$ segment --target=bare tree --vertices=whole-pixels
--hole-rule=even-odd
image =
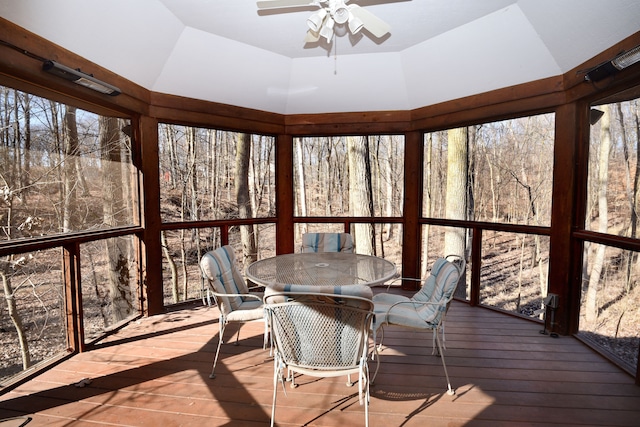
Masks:
[[[373,208],[371,174],[369,140],[365,137],[357,137],[349,136],[347,140],[349,168],[349,193],[350,211],[353,216],[369,217],[373,216]],[[375,240],[374,227],[370,224],[354,224],[355,236],[354,240],[358,253],[371,255],[375,255]]]
[[[121,225],[125,217],[126,210],[123,198],[122,182],[121,155],[122,145],[118,118],[109,117],[100,117],[100,133],[99,137],[102,156],[103,182],[104,197],[103,212],[105,224],[114,227]],[[108,258],[108,279],[107,284],[112,305],[112,320],[116,323],[129,317],[133,311],[129,267],[129,254],[130,250],[127,238],[110,238],[105,240]]]
[[[79,212],[77,204],[78,193],[77,189],[78,185],[78,168],[77,164],[78,160],[79,146],[76,118],[76,108],[71,106],[66,106],[63,119],[64,129],[63,135],[65,160],[63,164],[63,195],[64,199],[63,210],[63,232],[68,232],[77,230],[79,221],[78,216]]]
[[[236,163],[235,167],[236,171],[236,197],[240,218],[250,218],[252,213],[250,192],[249,191],[249,170],[251,146],[251,134],[238,134],[236,144]],[[240,227],[243,250],[243,265],[248,265],[257,259],[257,254],[255,237],[252,225],[244,225]]]
[[[166,233],[163,229],[161,232],[161,243],[164,256],[169,266],[171,274],[171,278],[170,285],[172,297],[174,303],[178,303],[180,301],[180,297],[178,285],[178,270],[177,266],[170,253],[166,237]]]
[[[300,216],[307,216],[306,197],[304,165],[304,160],[302,143],[302,138],[295,138],[296,158],[297,181],[298,187],[298,200],[300,212]],[[303,234],[307,232],[307,228],[306,224],[302,224],[300,229],[300,233]]]
[[[610,117],[610,110],[608,105],[603,105],[602,110],[604,113],[600,121],[600,143],[598,167],[598,231],[604,233],[608,231],[608,215],[607,198],[608,176],[609,156],[611,148]],[[598,244],[594,252],[592,265],[588,281],[586,296],[586,307],[585,318],[587,323],[593,325],[597,319],[598,313],[597,301],[598,287],[600,282],[604,260],[606,245]]]
[[[448,130],[447,137],[447,163],[445,213],[445,218],[461,220],[466,219],[467,211],[468,156],[468,128],[456,128]],[[455,255],[465,258],[466,240],[466,230],[462,228],[446,227],[444,242],[444,256]],[[469,292],[465,285],[466,281],[463,273],[455,293],[464,298]]]
[[[425,142],[426,153],[425,154],[425,163],[423,171],[424,176],[423,181],[424,188],[423,195],[423,215],[427,217],[432,217],[433,201],[433,175],[432,171],[433,165],[433,134],[429,133]],[[429,244],[431,228],[430,223],[423,226],[422,247],[421,273],[421,277],[425,277],[429,268],[428,264],[429,252]]]
[[[16,99],[18,91],[11,91],[7,88],[3,92],[3,110],[5,115],[0,119],[0,129],[2,129],[2,146],[0,150],[3,154],[3,163],[9,167],[0,171],[0,184],[2,191],[2,202],[6,208],[6,222],[2,226],[6,240],[12,240],[14,231],[14,212],[16,200],[22,197],[23,189],[15,164],[16,158],[10,159],[8,153],[8,148],[13,147],[14,153],[19,149],[19,143],[20,135],[18,121],[19,114],[17,110],[18,106]],[[31,360],[28,340],[22,317],[18,309],[15,291],[12,281],[13,275],[22,268],[22,263],[15,260],[13,255],[9,255],[0,259],[0,277],[4,298],[7,304],[7,312],[16,331],[24,370],[31,366]],[[10,108],[11,93],[14,100]],[[14,128],[14,133],[9,133],[10,128]],[[13,110],[14,118],[10,117]]]
[[[615,106],[621,134],[621,142],[623,150],[626,191],[626,195],[629,206],[630,215],[628,236],[632,238],[637,238],[637,231],[638,215],[637,210],[638,206],[638,186],[640,175],[640,155],[635,155],[635,164],[632,164],[631,151],[628,144],[627,126],[624,119],[624,115],[621,103],[616,103]],[[634,251],[624,251],[625,273],[626,290],[630,290],[632,281],[631,271],[633,263]],[[638,153],[637,147],[640,140],[640,136],[636,135],[636,143],[635,152]],[[637,119],[637,114],[632,115]]]
[[[447,181],[446,186],[446,218],[462,220],[466,219],[467,208],[466,201],[467,200],[468,164],[467,158],[468,154],[468,134],[466,128],[456,128],[448,131]],[[444,249],[445,255],[453,254],[464,257],[466,242],[464,229],[458,228],[448,228],[445,234],[445,244]]]

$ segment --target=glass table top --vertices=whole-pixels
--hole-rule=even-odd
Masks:
[[[247,278],[256,284],[267,286],[271,283],[297,284],[321,286],[366,285],[372,286],[386,282],[396,275],[396,264],[382,258],[367,255],[348,253],[324,252],[322,253],[301,253],[285,254],[253,262],[246,270]]]

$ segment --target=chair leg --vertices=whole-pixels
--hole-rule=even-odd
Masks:
[[[378,345],[376,342],[376,337],[374,333],[374,346],[377,346],[377,350],[378,352],[382,351],[382,345],[384,337],[384,329],[382,325],[379,327],[380,333],[380,341]]]
[[[225,321],[221,318],[219,321],[220,328],[219,329],[219,334],[217,347],[216,351],[211,372],[209,376],[210,379],[214,379],[216,376],[214,371],[216,366],[219,355],[220,348],[223,341],[223,337],[225,328]]]
[[[370,386],[368,366],[366,363],[366,355],[365,358],[362,362],[362,368],[360,374],[360,391],[359,389],[361,399],[364,398],[364,402],[365,422],[365,427],[368,427],[369,423],[369,416]]]
[[[274,366],[273,389],[274,387],[272,401],[271,421],[270,425],[273,427],[275,418],[276,401],[278,381],[281,374],[278,357],[277,355],[274,359]]]
[[[442,346],[439,335],[437,335],[437,330],[438,329],[434,330],[436,333],[435,338],[436,336],[436,341],[442,362],[444,370],[448,388],[447,393],[449,395],[454,395],[455,393],[451,386],[449,377],[445,361],[444,352],[443,354]]]
[[[367,384],[366,387],[366,393],[364,405],[365,405],[365,427],[368,427],[369,425],[369,394],[368,387],[369,389],[369,384]]]
[[[442,350],[446,350],[446,345],[444,327],[444,322],[442,322],[441,325],[434,329],[433,328],[432,351],[432,355],[438,355],[443,352],[442,351],[441,352],[436,344],[436,337],[438,333],[438,330],[441,330],[441,334],[442,338],[441,345]]]
[[[239,336],[242,324],[238,324],[238,330],[236,336],[236,340],[234,344],[236,346],[240,345],[239,344]]]
[[[445,320],[444,317],[441,323],[441,327],[442,343],[442,347],[445,351],[446,350],[446,346],[445,327]]]
[[[376,368],[372,377],[370,377],[370,384],[373,385],[375,381],[380,365],[380,361],[379,356],[378,349],[375,344],[375,341],[374,343],[373,350],[371,358],[376,361]]]
[[[436,337],[438,332],[436,327],[436,329],[433,329],[432,346],[432,355],[438,355],[439,350],[436,342]]]

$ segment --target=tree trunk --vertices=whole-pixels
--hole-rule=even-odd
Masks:
[[[632,238],[637,238],[637,224],[638,220],[637,207],[638,185],[638,176],[640,172],[638,169],[638,161],[640,156],[636,155],[635,165],[632,165],[631,156],[627,140],[628,136],[626,130],[626,124],[624,120],[624,116],[621,103],[616,103],[617,116],[621,133],[621,140],[625,163],[625,170],[626,190],[630,213],[630,219],[628,236]],[[634,251],[624,251],[622,256],[624,261],[625,275],[625,289],[629,290],[633,281],[632,274],[632,270]],[[632,179],[632,166],[635,166],[635,172]]]
[[[467,211],[466,202],[467,191],[466,186],[468,180],[467,153],[468,149],[468,137],[466,128],[456,128],[448,131],[448,147],[445,218],[450,219],[465,220]],[[448,227],[445,233],[445,240],[444,255],[448,255],[452,254],[464,257],[466,244],[464,229]]]
[[[188,204],[189,221],[198,221],[200,218],[198,200],[198,183],[197,168],[198,150],[197,144],[198,140],[196,127],[188,127],[186,131],[187,147],[188,158],[187,159],[187,172],[184,195],[189,198],[185,202],[185,206]],[[188,257],[187,243],[185,239],[186,235],[190,234],[192,239],[197,238],[197,233],[190,233],[186,230],[182,229],[180,234],[181,238],[182,276],[182,295],[184,300],[188,300],[188,287],[189,283],[188,264],[189,264]]]
[[[181,228],[179,232],[180,238],[180,260],[182,275],[182,293],[185,300],[187,299],[188,287],[188,267],[187,250],[185,238],[186,234],[186,230]]]
[[[249,164],[251,148],[251,134],[239,134],[236,143],[236,197],[240,218],[250,218],[252,210],[251,207],[251,200],[249,190]],[[246,266],[257,259],[257,252],[252,225],[244,225],[240,227],[243,252],[243,265]]]
[[[0,274],[3,286],[3,290],[7,304],[8,312],[10,318],[16,330],[21,352],[23,366],[23,370],[28,369],[31,365],[29,346],[26,334],[23,326],[21,317],[17,309],[15,298],[10,279],[7,275],[4,269],[0,269]],[[9,262],[4,262],[2,263],[8,266]]]
[[[31,182],[31,143],[32,139],[31,128],[31,113],[30,109],[31,97],[28,93],[23,93],[24,130],[25,128],[24,137],[24,163],[22,183],[22,187],[25,189],[23,197],[26,198]],[[25,205],[29,204],[25,200]]]
[[[63,211],[63,232],[69,232],[78,229],[79,223],[78,219],[77,198],[77,192],[78,181],[77,173],[78,169],[77,164],[78,145],[79,145],[77,129],[76,114],[76,108],[71,106],[67,106],[65,112],[63,121],[64,125],[63,139],[64,141],[64,153],[65,157],[63,165],[64,204]]]
[[[426,145],[425,163],[423,172],[424,186],[424,210],[423,215],[427,217],[432,217],[432,212],[433,201],[432,194],[433,185],[432,180],[432,170],[433,164],[432,160],[433,150],[433,133],[429,133],[427,138]],[[421,266],[421,277],[426,277],[429,268],[428,264],[429,252],[429,244],[431,228],[429,223],[423,226],[422,249]]]
[[[306,201],[305,182],[304,165],[304,161],[302,145],[302,138],[295,138],[296,158],[296,164],[298,187],[298,196],[299,206],[300,210],[299,215],[304,217],[307,216]],[[304,224],[300,224],[300,233],[304,235],[307,231],[307,225],[303,223]]]
[[[383,141],[386,141],[387,145],[387,152],[383,163],[386,197],[384,197],[385,209],[385,215],[391,218],[394,214],[394,205],[400,200],[394,196],[394,178],[392,173],[395,154],[393,150],[394,146],[394,137],[389,136],[387,137],[383,137]],[[395,225],[392,223],[387,223],[385,226],[386,241],[390,241],[394,236]]]
[[[635,113],[634,117],[635,137],[636,135],[635,144],[635,153],[640,153],[640,105],[636,99],[632,104]],[[636,157],[634,179],[633,187],[634,197],[634,211],[637,212],[638,210],[638,193],[640,190],[640,155],[637,154]],[[636,257],[636,263],[634,263],[634,268],[639,268],[637,264],[640,260],[640,257]],[[637,216],[635,220],[638,220]]]
[[[11,108],[14,117],[11,126],[13,130],[13,137],[11,140],[11,147],[12,159],[10,164],[11,172],[11,177],[10,182],[15,183],[15,188],[22,188],[23,175],[21,153],[22,136],[21,131],[22,131],[19,102],[20,95],[19,91],[15,90],[14,89],[13,104]],[[20,192],[23,193],[22,189]]]
[[[608,227],[607,193],[608,179],[609,154],[611,146],[610,123],[610,113],[608,105],[603,105],[602,110],[604,113],[600,121],[600,140],[598,182],[598,210],[599,220],[598,231],[606,234]],[[598,243],[594,254],[586,295],[586,302],[585,315],[587,324],[593,325],[597,319],[598,315],[597,298],[598,288],[604,263],[605,249],[605,245]]]
[[[621,103],[617,103],[615,104],[618,122],[620,127],[621,136],[620,141],[622,146],[625,165],[624,171],[625,173],[625,185],[627,200],[629,204],[630,214],[629,232],[628,233],[629,237],[635,238],[637,233],[636,229],[637,225],[637,215],[635,199],[636,193],[637,180],[632,184],[631,171],[631,157],[627,141],[627,135]]]
[[[371,187],[371,179],[369,157],[369,147],[368,138],[364,137],[347,137],[348,158],[349,170],[349,199],[351,216],[358,216],[368,217],[373,216],[373,205]],[[355,236],[354,241],[358,253],[369,255],[375,255],[375,239],[374,230],[372,224],[354,224],[354,231]]]
[[[468,155],[468,133],[467,128],[457,128],[448,130],[447,141],[448,150],[447,157],[447,174],[445,208],[445,218],[450,219],[465,220],[467,212]],[[465,259],[466,239],[466,231],[462,228],[447,227],[445,232],[443,256],[456,255]],[[471,291],[466,286],[466,280],[464,272],[456,289],[456,296],[466,299]]]
[[[23,370],[28,369],[31,365],[29,345],[22,319],[17,307],[14,292],[11,283],[11,278],[10,274],[15,274],[11,265],[12,257],[10,254],[0,260],[0,279],[2,280],[3,292],[7,306],[7,312],[16,331],[22,359]],[[6,216],[5,217],[6,222],[1,228],[4,232],[6,240],[12,240],[15,227],[13,227],[13,221],[14,199],[18,194],[8,190],[4,200]],[[21,187],[20,182],[20,178],[12,174],[7,174],[5,170],[0,176],[3,184],[7,190]],[[0,126],[0,132],[2,132],[2,140],[7,147],[10,139],[8,132],[11,126]],[[6,116],[2,118],[2,123],[10,123],[10,119],[9,114],[10,108],[5,108]],[[7,154],[8,150],[0,150],[3,156],[2,160],[5,165],[9,163]],[[8,89],[5,89],[5,104],[8,100]]]
[[[100,117],[100,143],[102,160],[104,201],[103,206],[104,223],[109,226],[115,227],[123,224],[123,217],[125,213],[122,189],[121,149],[122,143],[117,118],[107,117]],[[108,292],[112,305],[112,319],[115,324],[129,317],[133,311],[133,306],[129,267],[129,255],[128,238],[112,238],[106,239],[106,246],[108,258]]]
[[[208,158],[210,159],[209,166],[209,179],[210,207],[213,219],[218,219],[219,189],[218,180],[220,179],[219,174],[219,157],[216,149],[218,140],[216,131],[210,130],[208,138],[209,154]]]
[[[328,138],[325,145],[326,155],[325,167],[327,187],[327,201],[325,209],[325,215],[330,216],[333,214],[334,198],[335,193],[338,186],[335,182],[334,177],[332,166],[333,148],[333,144],[330,138]],[[306,232],[306,224],[304,224],[304,229]]]
[[[167,261],[167,264],[169,264],[169,269],[171,272],[171,294],[173,297],[173,303],[176,304],[180,299],[180,295],[178,291],[178,267],[176,267],[176,264],[171,257],[171,254],[167,245],[167,237],[165,231],[160,231],[160,241],[162,245],[162,252]]]

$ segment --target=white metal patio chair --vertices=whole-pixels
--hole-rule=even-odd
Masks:
[[[228,323],[243,323],[251,321],[264,321],[264,313],[262,301],[264,293],[250,292],[246,282],[236,267],[234,249],[227,245],[204,254],[200,261],[200,266],[203,276],[209,285],[211,293],[220,311],[219,322],[219,333],[217,347],[211,372],[209,378],[215,378],[215,370],[219,355],[220,348],[223,341],[225,328]],[[268,334],[265,322],[265,333],[263,341],[263,348],[265,348]],[[240,329],[238,329],[235,345],[238,345]]]
[[[444,260],[454,263],[458,268],[461,278],[466,267],[466,263],[464,259],[457,255],[448,255],[443,258],[438,258],[434,263],[427,279],[397,277],[386,284],[388,291],[394,282],[407,280],[408,281],[425,282],[420,289],[415,295],[409,298],[405,296],[401,296],[396,294],[386,293],[377,294],[374,299],[379,305],[383,303],[392,304],[401,301],[414,300],[425,301],[429,301],[435,287],[434,282],[441,265],[444,265]],[[442,337],[442,348],[446,349],[445,327],[446,315],[446,310],[439,329]],[[437,348],[435,338],[435,334],[436,330],[434,328],[433,344],[433,354],[436,354]],[[447,311],[450,304],[450,301],[447,306]]]
[[[374,340],[380,331],[380,341],[377,349],[381,349],[384,336],[384,326],[391,325],[420,330],[433,330],[433,353],[438,354],[441,358],[448,386],[447,392],[452,395],[455,393],[451,386],[444,357],[444,320],[459,280],[465,268],[465,262],[463,258],[456,256],[450,255],[444,258],[438,258],[434,263],[430,273],[420,290],[410,298],[405,296],[386,293],[376,294],[373,299],[375,307]],[[441,331],[442,339],[440,338],[439,331]]]
[[[368,356],[369,352],[369,335],[373,321],[373,310],[372,293],[369,287],[360,285],[344,286],[326,286],[286,285],[274,284],[265,291],[264,305],[270,327],[274,354],[273,400],[272,404],[271,425],[274,426],[278,385],[285,377],[291,381],[291,388],[296,386],[295,373],[317,377],[333,377],[345,375],[349,376],[348,385],[352,385],[350,375],[358,375],[359,395],[360,404],[365,406],[365,425],[368,426],[369,384]]]
[[[342,252],[353,253],[353,239],[350,233],[305,233],[302,237],[302,252]]]

